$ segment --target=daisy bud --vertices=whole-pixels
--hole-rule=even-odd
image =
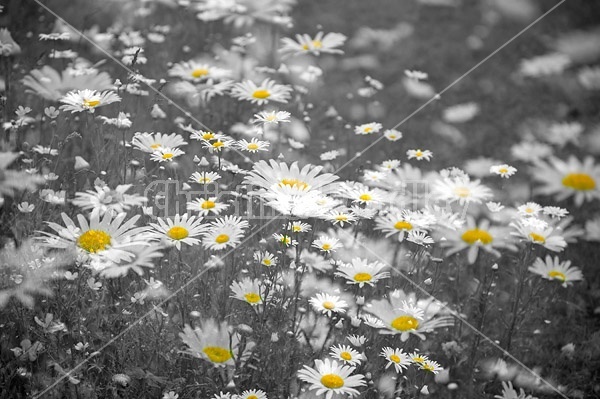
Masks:
[[[292,331],[287,331],[286,334],[288,337],[292,337],[294,336],[294,332]]]
[[[363,296],[357,296],[356,299],[356,304],[359,305],[364,305],[365,301],[365,297]]]
[[[424,280],[424,284],[427,285],[431,285],[432,283],[432,279],[430,278],[426,278],[428,279]]]
[[[420,393],[424,395],[428,395],[429,393],[427,385],[424,385],[421,390]]]
[[[74,169],[77,171],[85,169],[89,169],[90,165],[85,159],[80,156],[76,156],[75,159]]]
[[[204,157],[202,157],[202,158],[198,163],[199,166],[204,167],[209,166],[210,164],[208,160]]]
[[[448,384],[447,387],[448,390],[456,390],[458,388],[458,384],[457,384],[453,382],[453,383]]]
[[[253,330],[249,325],[245,324],[240,324],[236,327],[237,329],[237,331],[243,334],[249,335],[253,333]]]
[[[274,343],[279,341],[279,336],[277,332],[275,332],[271,334],[271,342],[273,342]]]
[[[351,320],[351,325],[356,328],[359,327],[362,322],[362,320],[360,318],[356,317],[352,317]]]
[[[232,380],[227,384],[226,389],[227,390],[231,390],[236,388],[235,382]]]
[[[492,270],[498,270],[498,264],[496,263],[492,266]]]
[[[193,162],[197,163],[200,162],[200,159],[196,154],[193,159]]]
[[[154,104],[151,110],[150,115],[151,113],[152,118],[157,119],[164,119],[168,116],[167,115],[158,105],[159,104]]]
[[[307,312],[307,309],[303,307],[299,307],[298,310],[299,313],[303,314]]]
[[[342,329],[344,327],[343,322],[342,320],[339,320],[335,325],[334,327],[338,329]]]

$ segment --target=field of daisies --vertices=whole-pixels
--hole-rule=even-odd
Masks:
[[[366,2],[334,0],[5,0],[0,13],[0,398],[314,399],[373,398],[527,399],[600,397],[600,100],[600,5],[584,0],[379,0]]]

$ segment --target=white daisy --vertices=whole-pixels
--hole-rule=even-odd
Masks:
[[[355,350],[351,347],[347,345],[340,345],[331,347],[329,355],[336,360],[338,360],[343,363],[348,364],[352,366],[359,366],[362,360],[364,360],[364,356]]]
[[[191,60],[174,64],[168,71],[168,76],[177,77],[194,82],[198,82],[211,79],[218,80],[229,78],[231,75],[231,71],[229,70],[211,65],[198,60]]]
[[[240,140],[236,143],[236,147],[241,150],[250,152],[255,153],[259,151],[268,151],[270,144],[268,141],[261,141],[256,138],[252,138],[250,142],[245,139]]]
[[[241,240],[245,229],[249,226],[248,222],[237,216],[225,216],[212,222],[206,231],[202,233],[203,239],[203,244],[204,248],[212,250],[221,250],[230,247],[235,247]]]
[[[303,369],[298,372],[298,375],[301,380],[310,384],[309,390],[316,390],[316,395],[321,395],[325,393],[325,399],[331,399],[336,395],[343,395],[354,396],[360,394],[356,387],[366,386],[366,382],[362,374],[350,375],[355,371],[355,367],[340,365],[334,360],[327,359],[323,360],[316,359],[315,362],[315,369],[305,365]]]
[[[343,51],[337,48],[343,45],[348,37],[340,33],[328,33],[318,32],[316,36],[312,38],[307,34],[296,34],[296,40],[285,38],[281,39],[283,45],[279,50],[284,56],[310,53],[317,56],[322,53],[339,54],[343,54]]]
[[[276,266],[278,262],[278,258],[274,256],[274,255],[267,251],[263,252],[255,252],[253,256],[255,261],[256,261],[262,265],[268,267]]]
[[[153,152],[150,157],[151,160],[157,162],[161,163],[166,162],[172,162],[176,158],[186,153],[178,148],[161,147]]]
[[[492,198],[492,190],[481,184],[479,180],[472,181],[468,176],[456,176],[454,177],[446,177],[436,181],[432,193],[434,197],[440,200],[448,201],[451,203],[458,201],[462,205],[473,202],[476,203]]]
[[[583,280],[583,276],[579,268],[571,266],[571,261],[561,261],[556,255],[553,259],[550,255],[546,255],[545,260],[538,257],[535,261],[533,265],[528,268],[529,271],[539,275],[545,279],[558,281],[565,287],[566,287],[574,282]]]
[[[134,135],[131,145],[143,152],[152,153],[162,148],[176,148],[187,144],[183,137],[175,133],[170,134],[138,132]]]
[[[339,239],[325,236],[320,236],[318,239],[314,240],[311,246],[318,249],[323,252],[329,253],[329,252],[337,250],[339,248],[343,248],[343,244],[339,243]]]
[[[425,159],[426,161],[430,161],[433,156],[433,153],[429,150],[413,149],[411,149],[406,152],[408,159],[412,159],[414,158],[420,161],[421,160]]]
[[[188,211],[197,212],[200,216],[205,216],[211,213],[217,215],[229,207],[229,204],[226,204],[219,201],[217,197],[208,197],[206,198],[199,198],[187,203],[186,206]]]
[[[202,184],[208,184],[213,183],[217,180],[221,178],[221,177],[218,173],[212,172],[195,172],[190,176],[189,181],[192,182]]]
[[[511,234],[528,242],[542,246],[554,252],[561,252],[568,245],[562,236],[555,234],[555,229],[543,221],[535,218],[527,218],[509,224],[516,229],[516,232],[511,232]]]
[[[401,349],[388,347],[384,347],[379,355],[383,357],[387,360],[386,369],[387,369],[393,365],[395,369],[396,373],[402,373],[412,362],[409,356]]]
[[[340,300],[340,297],[332,295],[325,293],[317,293],[316,296],[311,298],[309,302],[315,311],[320,312],[329,316],[335,313],[345,313],[348,306],[345,300]]]
[[[291,114],[286,111],[262,111],[254,115],[254,123],[260,123],[264,125],[273,124],[283,123],[287,123],[291,122],[290,119]]]
[[[350,264],[339,263],[335,275],[343,278],[347,280],[347,284],[357,284],[361,288],[366,284],[373,286],[380,280],[390,277],[390,273],[383,270],[387,267],[385,264],[378,262],[369,262],[368,260],[359,258],[353,258]]]
[[[101,92],[94,90],[85,89],[83,90],[74,90],[69,92],[63,97],[58,100],[65,105],[60,106],[60,110],[71,111],[72,113],[86,111],[93,113],[98,107],[121,101],[121,97],[111,91],[105,91]]]
[[[198,237],[207,229],[207,225],[202,225],[203,217],[190,216],[187,213],[183,215],[176,214],[174,219],[168,218],[157,218],[157,223],[149,223],[153,230],[149,234],[150,238],[162,241],[169,245],[175,246],[177,249],[181,250],[181,243],[189,245],[197,245],[200,241]]]
[[[236,83],[231,90],[231,95],[235,98],[248,101],[260,105],[266,104],[270,101],[285,103],[287,103],[291,96],[292,89],[290,86],[278,84],[269,79],[266,79],[258,85],[249,80],[240,83]]]
[[[393,129],[389,129],[384,131],[384,136],[388,141],[392,141],[393,142],[402,139],[403,135],[401,132]]]
[[[509,165],[505,164],[500,164],[502,165],[494,165],[490,167],[490,173],[498,175],[502,177],[503,178],[508,178],[515,174],[517,171],[517,169]]]
[[[246,278],[240,281],[235,281],[231,284],[230,288],[233,294],[231,297],[247,303],[253,306],[262,305],[265,299],[264,296],[265,289],[262,285],[260,280]]]
[[[376,122],[373,122],[369,123],[356,126],[354,130],[356,135],[367,135],[377,133],[382,129],[382,124]]]

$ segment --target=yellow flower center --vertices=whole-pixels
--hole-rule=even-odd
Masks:
[[[215,363],[222,363],[226,362],[232,358],[232,355],[230,350],[226,348],[212,346],[208,346],[203,349],[203,351],[210,360]]]
[[[335,389],[340,388],[344,386],[344,380],[339,375],[335,374],[326,374],[322,376],[320,381],[323,386],[330,389]]]
[[[322,47],[322,42],[319,40],[313,40],[312,43],[313,47],[317,49],[321,49]]]
[[[280,187],[287,186],[301,190],[306,190],[309,186],[307,183],[298,179],[290,178],[285,178],[280,181],[279,185]]]
[[[276,120],[277,118],[276,114],[271,114],[267,115],[265,119],[270,122],[272,122]]]
[[[202,139],[207,140],[212,140],[215,136],[215,134],[211,132],[204,132],[202,135]]]
[[[217,243],[222,244],[227,242],[231,239],[230,238],[227,234],[219,234],[215,239],[215,240]]]
[[[257,99],[265,99],[270,97],[271,95],[271,94],[268,90],[264,89],[258,89],[253,92],[252,96]]]
[[[252,151],[257,150],[258,150],[259,147],[258,144],[254,143],[250,143],[247,145],[247,149]]]
[[[321,248],[325,251],[327,251],[331,249],[332,248],[331,244],[325,243],[323,243]]]
[[[157,143],[154,143],[150,145],[150,148],[153,149],[157,149],[161,147],[161,144]]]
[[[389,133],[388,138],[392,139],[396,139],[397,137],[397,136],[393,134],[390,134]]]
[[[362,130],[366,133],[369,133],[373,131],[373,128],[371,127],[366,127]]]
[[[262,262],[263,264],[267,266],[271,266],[272,263],[270,259],[264,259]]]
[[[84,99],[83,102],[83,107],[88,108],[93,108],[99,105],[100,104],[100,100],[96,99]]]
[[[595,189],[596,185],[595,181],[589,174],[581,173],[572,173],[565,176],[562,180],[562,184],[566,187],[579,191],[589,191]]]
[[[391,322],[391,326],[395,329],[403,332],[417,329],[419,325],[419,323],[417,319],[411,316],[407,315],[403,315],[396,318]]]
[[[412,230],[413,228],[412,224],[406,221],[402,220],[399,221],[398,221],[394,224],[394,228],[397,230]]]
[[[206,210],[210,209],[215,208],[216,205],[215,202],[209,200],[205,200],[201,205],[201,208],[205,210]]]
[[[470,245],[474,245],[476,243],[480,243],[485,245],[489,244],[493,242],[493,238],[491,234],[485,230],[475,228],[466,231],[461,235],[462,240]]]
[[[416,150],[415,155],[418,159],[419,158],[423,156],[423,152],[420,150]]]
[[[345,351],[340,353],[340,358],[346,361],[348,361],[352,360],[352,355],[348,352]]]
[[[370,194],[366,193],[365,194],[361,194],[359,198],[362,201],[370,201],[372,200],[372,196]]]
[[[89,230],[79,236],[77,240],[77,245],[81,248],[90,253],[96,253],[104,250],[110,245],[111,241],[111,236],[105,232],[100,230]]]
[[[163,159],[169,159],[173,158],[174,154],[172,153],[164,153],[162,156]]]
[[[348,216],[346,215],[338,215],[334,218],[338,221],[340,221],[347,222],[348,220]]]
[[[187,238],[189,234],[188,230],[186,228],[179,226],[175,226],[171,228],[166,233],[169,238],[176,240],[181,240]]]
[[[416,363],[423,364],[425,362],[425,358],[424,358],[421,356],[416,356],[412,358],[412,361]]]
[[[502,168],[498,169],[498,170],[500,174],[504,174],[508,173],[508,169],[506,168]]]
[[[197,78],[195,79],[201,78],[207,75],[208,75],[209,71],[207,68],[195,68],[191,73],[192,77]]]
[[[463,198],[466,198],[470,196],[470,189],[466,187],[457,187],[453,189],[456,196]]]
[[[426,371],[433,372],[435,368],[434,367],[433,365],[425,363],[425,364],[422,365],[422,369]]]
[[[355,274],[354,279],[357,282],[367,282],[372,280],[372,275],[368,273],[364,272],[360,272],[360,273]]]
[[[259,294],[255,293],[248,293],[244,295],[244,297],[248,303],[255,304],[260,302],[261,300],[261,298]]]
[[[548,272],[548,276],[554,279],[561,280],[559,281],[565,282],[566,280],[566,275],[560,271],[552,270]]]
[[[296,232],[300,232],[302,231],[302,227],[298,225],[294,225],[292,228],[293,231]]]
[[[333,310],[335,308],[335,304],[333,302],[329,301],[326,301],[322,303],[322,305],[325,309],[329,310]]]
[[[213,148],[218,148],[216,149],[223,147],[224,145],[225,144],[221,141],[217,141],[213,143],[212,144]]]
[[[247,399],[257,399],[259,398],[255,395],[251,395],[247,397],[245,398]]]
[[[393,354],[389,356],[389,358],[392,362],[396,363],[400,363],[401,361],[400,357],[395,354]]]
[[[546,241],[545,237],[539,234],[532,232],[529,235],[530,239],[534,242],[540,244],[544,244]]]

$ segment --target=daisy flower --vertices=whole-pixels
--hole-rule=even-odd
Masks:
[[[480,109],[479,105],[473,102],[459,104],[446,108],[443,112],[442,117],[446,122],[451,123],[463,123],[468,121],[472,119],[479,113]]]
[[[166,243],[176,247],[179,251],[182,243],[189,245],[196,245],[201,241],[197,237],[207,230],[207,226],[202,224],[203,218],[194,216],[190,217],[187,213],[182,215],[176,214],[174,219],[168,218],[157,218],[157,223],[149,223],[153,230],[149,233],[149,237]]]
[[[386,369],[392,366],[394,366],[396,373],[402,373],[412,362],[409,356],[401,349],[388,347],[384,347],[379,355],[383,357],[387,360]]]
[[[329,252],[337,250],[339,248],[343,248],[343,245],[339,243],[339,239],[325,236],[320,236],[318,239],[314,240],[311,246],[316,248],[323,252]]]
[[[230,247],[234,247],[240,243],[241,239],[244,234],[244,230],[249,226],[248,222],[237,216],[225,216],[224,218],[220,218],[210,224],[207,230],[203,234],[203,244],[204,248],[212,250],[221,250]]]
[[[429,358],[425,355],[423,355],[417,352],[414,352],[409,354],[409,357],[412,363],[418,365],[424,364],[425,362],[429,361]]]
[[[261,141],[256,138],[252,138],[250,142],[245,139],[240,140],[235,143],[236,147],[241,150],[250,152],[255,153],[259,151],[267,151],[269,147],[270,143],[267,141]]]
[[[402,139],[403,135],[401,132],[393,129],[389,129],[384,131],[384,136],[388,141],[392,141],[393,142]]]
[[[161,163],[166,162],[172,162],[176,158],[186,153],[178,148],[161,147],[153,152],[150,157],[151,160],[157,162]]]
[[[182,136],[175,133],[170,134],[138,132],[134,136],[131,143],[133,147],[143,152],[152,153],[162,148],[176,148],[187,144],[187,143]]]
[[[339,224],[342,228],[346,223],[351,224],[356,221],[356,217],[347,209],[336,209],[338,210],[333,210],[328,214],[326,215],[326,219],[330,221],[333,225]]]
[[[405,152],[408,157],[408,159],[412,159],[414,158],[418,161],[424,160],[429,161],[430,161],[433,156],[433,152],[432,152],[428,150],[409,150]]]
[[[539,275],[545,279],[559,281],[563,287],[566,287],[574,282],[583,280],[583,276],[579,268],[571,266],[571,261],[562,261],[562,263],[556,255],[553,259],[550,255],[547,255],[544,260],[538,257],[535,261],[533,265],[528,268],[529,271],[535,274]]]
[[[340,264],[337,268],[335,275],[346,279],[348,284],[358,284],[361,289],[366,284],[372,286],[380,280],[390,277],[390,273],[386,271],[382,271],[386,268],[385,264],[378,262],[369,262],[368,260],[359,258],[353,258],[350,264]]]
[[[434,239],[428,235],[427,234],[426,232],[420,231],[410,231],[407,235],[406,240],[422,246],[428,246],[435,243]]]
[[[424,80],[428,79],[428,74],[424,72],[417,70],[405,70],[404,73],[407,78],[419,81],[417,80]]]
[[[294,240],[288,235],[277,233],[273,233],[273,238],[280,244],[287,247],[291,245],[294,246],[298,244],[299,243],[295,240]]]
[[[260,161],[254,164],[252,171],[250,171],[243,182],[245,184],[257,186],[261,188],[260,194],[264,195],[268,198],[276,198],[282,193],[288,193],[297,196],[303,196],[316,191],[320,194],[332,191],[334,187],[332,183],[339,178],[335,175],[327,173],[321,174],[322,166],[305,165],[301,170],[296,162],[292,163],[289,167],[286,163],[270,160],[268,164],[266,161]]]
[[[543,220],[532,218],[525,218],[511,223],[510,226],[516,229],[516,232],[511,232],[510,234],[531,243],[540,245],[552,251],[557,252],[562,252],[567,245],[567,243],[563,237],[555,234],[555,229]]]
[[[542,210],[543,214],[552,218],[561,219],[565,217],[569,214],[569,210],[560,207],[552,206],[544,206]]]
[[[290,222],[287,226],[287,230],[290,230],[295,233],[302,233],[307,232],[311,230],[311,225],[309,224],[298,221]]]
[[[290,119],[291,114],[286,111],[262,111],[254,115],[254,123],[259,123],[265,125],[272,124],[287,123],[291,122]]]
[[[398,241],[403,241],[407,233],[414,231],[427,231],[435,222],[435,218],[418,211],[400,210],[393,210],[385,215],[379,216],[375,219],[376,225],[375,229],[383,231],[388,237],[398,234]]]
[[[600,198],[600,189],[598,185],[600,181],[600,165],[596,165],[592,157],[586,157],[583,162],[572,156],[566,162],[554,157],[550,158],[547,162],[539,161],[533,169],[532,174],[534,179],[543,185],[536,190],[537,194],[548,195],[553,195],[558,202],[568,198],[573,197],[576,206],[580,207],[585,202]]]
[[[197,140],[204,141],[209,141],[217,139],[224,137],[224,135],[220,133],[216,133],[209,131],[196,130],[188,128],[185,128],[185,130],[190,131],[190,138]]]
[[[339,195],[345,198],[351,199],[353,203],[363,204],[367,206],[384,202],[388,198],[387,192],[376,188],[371,188],[361,183],[354,183],[352,184],[342,184],[339,190]]]
[[[131,270],[139,275],[143,275],[143,268],[153,268],[158,258],[162,258],[163,254],[161,251],[163,248],[159,246],[151,245],[145,245],[145,243],[128,247],[128,252],[132,254],[133,258],[131,260],[123,261],[119,263],[115,263],[109,260],[104,260],[94,261],[91,266],[94,272],[105,278],[115,278],[125,276]]]
[[[329,355],[334,359],[342,362],[342,364],[348,364],[351,366],[359,366],[362,360],[364,360],[364,356],[355,350],[351,347],[347,345],[338,345],[337,347],[335,346],[331,347]]]
[[[359,347],[363,346],[366,342],[367,340],[365,336],[359,335],[350,335],[346,337],[350,343],[354,346]]]
[[[186,206],[189,211],[198,212],[199,215],[204,216],[208,215],[210,213],[217,215],[229,207],[229,204],[225,204],[218,201],[217,197],[209,197],[205,198],[199,198],[187,203]]]
[[[183,332],[179,334],[184,344],[188,347],[184,352],[193,356],[207,361],[216,367],[234,366],[237,355],[237,348],[239,340],[236,334],[230,336],[227,323],[222,321],[219,325],[214,319],[207,319],[202,322],[200,327],[193,329],[188,325],[185,326]]]
[[[467,250],[467,260],[468,264],[474,264],[481,249],[499,258],[501,254],[498,249],[505,248],[513,251],[517,249],[515,245],[510,241],[507,228],[492,226],[488,220],[483,220],[477,223],[473,217],[468,216],[466,225],[462,228],[454,231],[449,231],[444,235],[446,240],[440,241],[442,247],[447,248],[446,256],[451,256],[456,253]]]
[[[333,313],[345,313],[348,305],[344,300],[340,300],[340,297],[332,295],[325,293],[317,293],[315,297],[312,297],[309,301],[310,304],[316,312],[320,312],[328,316],[332,316]]]
[[[246,278],[241,281],[235,281],[231,284],[230,288],[233,294],[231,297],[248,303],[253,306],[263,304],[264,299],[263,297],[264,289],[261,285],[261,281],[257,279],[252,279]]]
[[[497,213],[501,211],[505,208],[505,206],[498,202],[491,202],[491,201],[486,203],[486,206],[490,212],[495,213]]]
[[[212,172],[195,172],[190,176],[189,181],[192,182],[202,184],[208,184],[213,183],[217,180],[221,178],[221,177],[218,173]]]
[[[310,384],[309,390],[316,390],[316,395],[326,394],[324,399],[331,399],[336,395],[343,395],[354,396],[360,394],[356,387],[366,386],[366,382],[362,374],[350,375],[355,371],[355,367],[340,365],[334,360],[325,359],[325,360],[316,359],[315,364],[316,370],[306,365],[298,373],[299,379]]]
[[[419,364],[419,369],[422,370],[436,374],[443,370],[443,369],[439,363],[435,361],[429,360],[425,360],[425,361]]]
[[[356,126],[354,130],[356,135],[367,135],[377,133],[382,129],[382,124],[374,122],[369,123]]]
[[[223,136],[223,137],[216,139],[212,141],[202,141],[202,147],[209,150],[210,153],[220,152],[227,148],[231,147],[235,143],[234,141]]]
[[[198,82],[209,79],[220,80],[227,78],[231,76],[231,71],[226,69],[221,68],[195,60],[191,60],[189,61],[181,62],[174,64],[168,72],[168,75],[172,77],[178,77],[182,79],[194,82]]]
[[[380,334],[395,335],[399,334],[402,342],[406,341],[412,333],[421,339],[425,339],[425,333],[430,333],[433,329],[447,327],[453,325],[453,318],[450,316],[440,315],[442,311],[442,305],[432,297],[431,298],[417,300],[415,293],[408,294],[401,290],[396,290],[389,295],[389,299],[374,300],[363,309],[372,314],[382,322],[383,326],[380,330]]]
[[[236,83],[231,90],[231,95],[235,98],[242,100],[249,101],[255,104],[262,105],[272,101],[276,102],[287,103],[291,96],[292,89],[290,86],[278,84],[269,79],[266,79],[258,85],[249,80],[240,83]]]
[[[90,260],[106,259],[114,263],[132,260],[133,254],[128,250],[132,246],[146,243],[141,234],[146,232],[147,227],[134,227],[140,216],[136,215],[125,222],[126,214],[122,213],[118,214],[106,213],[101,217],[99,211],[92,211],[88,219],[82,215],[77,215],[77,224],[63,212],[61,216],[65,227],[53,222],[47,222],[48,226],[56,233],[41,232],[40,242],[46,247],[65,249],[76,248],[78,253]]]
[[[259,263],[264,266],[269,267],[277,265],[278,261],[278,258],[274,256],[274,255],[267,251],[263,252],[255,252],[253,256],[255,261]]]
[[[537,142],[523,141],[523,142],[516,144],[511,147],[511,155],[516,159],[520,161],[532,163],[548,157],[552,155],[553,151],[552,147],[546,144]]]
[[[317,56],[321,53],[339,54],[343,54],[343,51],[337,48],[343,45],[348,37],[340,33],[328,33],[318,32],[316,36],[312,38],[307,34],[296,34],[296,40],[285,38],[281,39],[283,45],[279,50],[283,56],[296,55],[310,53]]]
[[[479,180],[472,181],[467,175],[462,176],[446,177],[436,181],[432,193],[435,198],[452,203],[457,201],[462,205],[473,202],[478,203],[492,198],[492,190],[481,184]]]
[[[101,186],[95,186],[95,191],[91,190],[84,192],[77,192],[74,199],[70,202],[83,210],[93,211],[97,211],[102,215],[108,212],[119,213],[126,212],[132,208],[138,206],[143,206],[148,200],[146,197],[134,194],[125,194],[132,186],[130,183],[125,185],[118,185],[115,189],[111,189],[107,185]]]
[[[517,171],[517,169],[509,165],[505,164],[500,164],[502,165],[494,165],[490,167],[490,173],[498,175],[502,177],[503,178],[508,178],[515,174]]]
[[[525,217],[531,216],[536,218],[543,209],[542,206],[534,202],[527,202],[526,204],[518,206],[517,210],[519,215]]]
[[[332,150],[330,151],[325,152],[321,154],[320,155],[320,159],[323,161],[331,161],[335,159],[340,156],[340,151],[336,150]]]
[[[251,389],[253,390],[248,390],[242,391],[241,395],[236,395],[236,399],[267,399],[267,394],[263,391],[259,389]]]
[[[74,90],[69,92],[63,97],[58,100],[65,105],[60,106],[60,110],[71,111],[72,113],[86,111],[93,113],[98,107],[121,101],[121,97],[111,91],[105,91],[101,92],[94,90],[85,89],[83,90]]]

